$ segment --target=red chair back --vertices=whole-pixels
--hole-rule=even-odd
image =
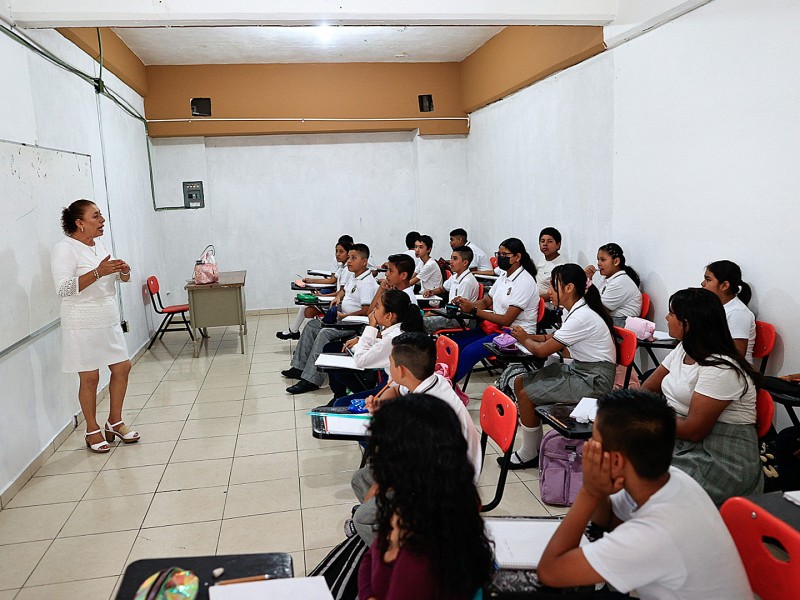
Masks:
[[[541,322],[544,317],[546,308],[544,299],[540,295],[537,311],[537,323]]]
[[[480,411],[480,425],[483,432],[497,444],[503,453],[507,452],[513,445],[517,426],[517,409],[515,403],[505,394],[493,386],[487,386],[482,396]]]
[[[498,506],[502,498],[506,481],[517,428],[518,416],[516,404],[505,394],[493,386],[488,386],[483,393],[480,408],[481,443],[484,459],[489,438],[499,447],[502,454],[501,466],[494,497],[490,502],[481,504],[480,512],[486,512],[490,511]]]
[[[440,335],[436,341],[436,362],[447,365],[450,378],[455,376],[457,370],[459,355],[459,348],[456,342],[444,335]]]
[[[157,277],[153,276],[147,277],[147,284],[148,290],[151,295],[155,295],[159,293],[160,289],[159,283]]]
[[[453,273],[449,270],[445,270],[444,273],[444,280],[447,280],[451,278],[452,274]]]
[[[775,408],[773,399],[769,392],[763,389],[757,390],[756,405],[756,424],[758,437],[763,438],[769,432],[774,416]]]
[[[761,375],[765,374],[768,359],[775,345],[777,335],[774,326],[768,323],[756,320],[755,322],[756,328],[756,335],[753,353],[753,358],[761,358],[760,371]]]
[[[651,300],[648,294],[642,292],[642,300],[640,316],[642,318],[646,318],[650,311],[651,304]]]
[[[635,334],[631,331],[614,325],[614,330],[617,338],[616,342],[617,352],[617,364],[626,367],[631,366],[634,360],[637,349],[637,339]]]
[[[485,291],[485,287],[483,283],[479,283],[478,286],[478,300],[479,300],[483,299]]]
[[[495,269],[498,267],[498,262],[497,257],[493,256],[491,256],[490,259],[490,263],[494,270]]]
[[[720,513],[733,539],[744,566],[752,591],[763,600],[784,600],[795,596],[800,588],[800,533],[778,518],[743,497],[734,497],[729,499],[722,505]],[[788,555],[787,561],[777,558],[764,544],[767,538],[778,541]]]

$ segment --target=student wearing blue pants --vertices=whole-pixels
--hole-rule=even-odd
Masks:
[[[460,381],[469,373],[475,364],[489,355],[482,345],[490,341],[501,332],[501,327],[519,326],[530,334],[535,334],[538,314],[539,295],[535,279],[536,268],[522,241],[516,238],[509,238],[501,243],[497,252],[498,266],[503,272],[484,298],[475,302],[459,296],[452,300],[462,311],[483,320],[482,328],[452,335],[452,339],[459,345],[459,363],[454,382]]]

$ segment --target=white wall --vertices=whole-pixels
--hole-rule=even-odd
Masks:
[[[513,95],[473,114],[468,142],[468,178],[471,207],[472,236],[487,253],[494,252],[503,239],[512,236],[521,238],[536,262],[541,256],[538,249],[538,234],[544,226],[556,226],[563,234],[562,253],[570,260],[583,264],[593,256],[595,247],[609,240],[613,225],[612,154],[613,134],[613,55],[603,54]]]
[[[153,140],[157,205],[174,205],[181,201],[181,181],[203,179],[206,204],[205,209],[159,212],[167,269],[159,278],[171,304],[185,301],[184,283],[192,272],[194,261],[207,243],[214,243],[221,270],[248,270],[246,290],[248,309],[285,307],[293,304],[288,282],[310,267],[327,268],[333,261],[333,247],[340,234],[349,233],[356,241],[368,243],[374,259],[382,261],[391,253],[404,250],[404,235],[413,228],[434,236],[434,255],[449,253],[447,233],[465,222],[457,213],[464,210],[466,194],[466,140],[462,137],[424,138],[408,133],[265,136]]]
[[[14,43],[5,36],[0,36],[0,75],[9,82],[0,98],[0,139],[91,155],[94,184],[94,199],[104,212],[112,214],[106,236],[113,237],[118,255],[128,260],[134,270],[133,284],[123,289],[123,308],[132,330],[125,338],[133,355],[149,338],[149,311],[143,304],[141,293],[141,273],[160,264],[155,216],[150,205],[144,128],[109,102],[101,104],[107,178],[105,174],[96,96],[91,86]],[[61,374],[60,330],[56,329],[0,359],[0,414],[4,415],[0,422],[0,494],[4,491],[50,443],[79,410],[77,399],[77,376]],[[96,75],[96,64],[86,55],[54,31],[34,31],[31,36],[62,58],[85,72]],[[106,72],[105,81],[141,111],[142,99]],[[61,215],[53,213],[52,218],[56,224]]]
[[[678,289],[700,283],[705,263],[724,258],[738,262],[755,291],[751,306],[759,319],[774,323],[782,336],[770,360],[769,372],[800,372],[800,282],[797,277],[800,170],[800,111],[800,76],[796,48],[800,6],[791,0],[756,3],[740,0],[716,0],[632,41],[534,85],[472,115],[468,149],[468,179],[474,223],[478,214],[506,216],[506,221],[486,218],[477,236],[497,240],[513,232],[532,245],[541,226],[554,225],[563,231],[566,257],[584,264],[602,241],[621,243],[631,264],[643,275],[644,289],[653,296],[657,323],[663,328],[668,296]]]

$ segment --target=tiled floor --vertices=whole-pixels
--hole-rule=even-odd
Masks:
[[[332,546],[343,540],[342,525],[355,501],[349,485],[351,471],[359,466],[360,452],[353,442],[318,441],[311,436],[308,410],[329,400],[329,389],[299,396],[287,395],[280,370],[288,367],[291,345],[275,339],[274,332],[287,326],[287,315],[250,317],[247,355],[239,354],[236,333],[214,330],[199,359],[192,358],[192,348],[178,332],[170,335],[167,343],[157,344],[134,365],[125,406],[125,419],[143,435],[140,444],[115,445],[108,455],[91,454],[83,447],[83,430],[74,432],[0,514],[0,600],[52,598],[111,599],[127,563],[145,557],[285,551],[293,555],[296,574],[301,575],[318,563]],[[536,471],[511,472],[502,503],[492,514],[544,515],[564,513],[563,509],[543,505],[539,500]],[[480,480],[482,496],[492,497],[498,471],[493,455],[488,458]],[[471,409],[476,421],[480,395],[488,380],[477,377],[470,383]],[[108,408],[106,399],[98,410],[103,417]]]

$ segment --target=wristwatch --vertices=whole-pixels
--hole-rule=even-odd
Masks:
[[[472,316],[476,316],[479,308],[475,307],[470,311],[470,313]]]

